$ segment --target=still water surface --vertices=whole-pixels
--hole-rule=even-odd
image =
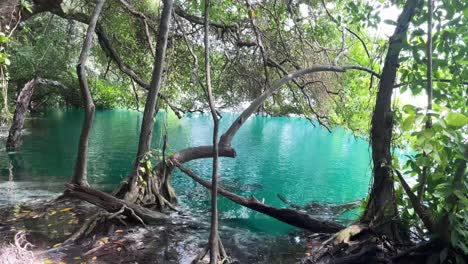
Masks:
[[[254,196],[270,205],[284,207],[284,203],[276,197],[281,194],[291,201],[302,205],[311,201],[334,202],[339,203],[363,198],[367,194],[370,177],[370,151],[368,143],[361,139],[357,139],[343,129],[335,129],[330,133],[324,129],[312,126],[307,120],[300,118],[254,116],[246,121],[233,140],[233,145],[239,155],[236,159],[220,158],[221,185],[231,191],[247,197]],[[0,152],[0,206],[36,198],[49,197],[62,191],[64,183],[68,181],[73,171],[77,145],[84,114],[79,110],[51,110],[28,120],[24,143],[18,151],[13,153]],[[88,172],[90,184],[103,190],[112,190],[130,171],[137,146],[142,114],[135,111],[121,110],[97,111],[90,139]],[[174,152],[186,147],[211,144],[212,122],[210,115],[191,114],[179,120],[173,115],[160,113],[155,124],[153,147],[159,146],[165,126],[169,137],[169,151]],[[234,227],[244,227],[251,231],[273,234],[281,234],[294,229],[275,220],[221,198],[219,203],[221,224]],[[209,216],[209,191],[176,170],[173,179],[180,205],[201,218]],[[211,160],[198,160],[185,164],[200,176],[209,179],[211,172]],[[224,132],[238,114],[224,113],[220,125],[220,132]]]

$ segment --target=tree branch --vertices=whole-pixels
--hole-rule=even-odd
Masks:
[[[204,25],[204,18],[200,17],[190,14],[187,12],[181,7],[177,5],[174,8],[174,12],[179,16],[192,23],[200,25]],[[229,25],[218,22],[213,21],[209,21],[209,25],[216,28],[224,29],[228,29],[234,31],[238,30],[238,26],[237,24]]]
[[[426,207],[422,204],[420,202],[417,196],[413,193],[411,189],[404,179],[401,173],[396,169],[392,167],[388,166],[387,167],[392,169],[396,173],[399,180],[405,192],[408,196],[415,211],[420,218],[423,222],[426,227],[429,231],[429,232],[434,233],[435,231],[435,224],[432,220],[429,212]]]
[[[302,76],[308,74],[316,72],[345,72],[348,70],[363,70],[367,72],[373,72],[372,70],[359,66],[343,66],[343,67],[328,65],[317,65],[311,67],[299,70],[289,74],[274,83],[271,87],[266,90],[249,105],[241,114],[231,125],[227,131],[221,136],[220,141],[220,145],[225,146],[230,146],[233,138],[235,134],[245,121],[249,118],[251,114],[255,112],[258,107],[269,97],[273,94],[282,86],[290,81]],[[374,72],[375,76],[380,76]]]
[[[323,220],[314,219],[309,215],[295,210],[283,208],[275,208],[259,202],[255,197],[247,199],[225,190],[222,188],[218,188],[218,193],[236,203],[258,212],[265,214],[285,223],[314,232],[334,233],[344,228],[340,225],[334,222]],[[180,162],[173,158],[170,158],[170,162],[184,173],[206,188],[211,188],[211,184],[197,176],[190,170],[184,167]]]
[[[136,8],[134,7],[129,3],[125,0],[119,0],[120,3],[132,14],[139,19],[140,19],[143,24],[145,30],[145,34],[151,51],[153,56],[154,57],[156,53],[155,49],[153,45],[153,40],[149,31],[150,25],[149,27],[148,20],[149,20],[146,15],[136,10]],[[152,31],[156,33],[155,29],[151,27]]]

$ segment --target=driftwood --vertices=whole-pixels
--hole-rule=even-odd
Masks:
[[[65,184],[68,191],[68,195],[81,199],[100,207],[111,213],[116,213],[120,211],[124,208],[122,214],[140,223],[141,219],[144,223],[157,223],[168,218],[169,217],[165,214],[142,207],[133,203],[128,202],[117,198],[109,194],[96,190],[92,188],[75,184]]]
[[[334,233],[344,228],[343,226],[334,222],[323,220],[314,219],[308,214],[295,210],[284,208],[276,208],[260,202],[254,197],[247,199],[225,190],[219,187],[217,192],[232,201],[248,208],[272,217],[287,224],[308,230],[312,232]],[[211,188],[211,184],[197,176],[190,170],[186,168],[178,161],[172,158],[170,161],[183,172],[200,184],[207,188]]]

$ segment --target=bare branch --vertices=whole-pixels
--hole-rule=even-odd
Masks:
[[[148,23],[148,19],[146,15],[138,11],[129,3],[125,0],[119,0],[122,5],[131,13],[136,17],[142,21],[145,30],[145,34],[151,51],[153,56],[154,57],[156,53],[155,49],[153,45],[153,40],[149,31],[150,27]],[[152,31],[156,33],[155,29],[151,27]]]
[[[371,57],[368,49],[365,43],[361,37],[356,33],[347,27],[340,24],[338,20],[335,20],[337,19],[333,17],[327,8],[325,3],[324,0],[321,1],[321,2],[327,14],[332,20],[334,22],[339,26],[341,26],[346,30],[356,37],[361,43],[364,48],[367,55],[370,60],[371,58]]]
[[[190,14],[181,7],[177,5],[174,8],[174,12],[179,16],[183,18],[192,23],[200,25],[204,25],[204,18],[200,17]],[[234,31],[238,30],[238,26],[237,24],[229,25],[218,22],[212,21],[210,21],[209,24],[210,26],[226,30],[228,29]]]

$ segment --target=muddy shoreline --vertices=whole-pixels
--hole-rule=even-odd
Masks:
[[[0,209],[0,258],[7,263],[128,263],[189,263],[205,245],[209,231],[209,223],[202,219],[198,219],[189,213],[173,212],[169,221],[160,225],[144,227],[138,225],[126,226],[116,223],[108,223],[98,227],[97,232],[73,244],[64,246],[62,243],[69,237],[92,215],[101,209],[81,201],[70,198],[28,203]],[[223,242],[234,263],[297,263],[306,254],[304,234],[299,232],[281,236],[272,236],[226,226],[221,226],[220,231]],[[18,246],[23,247],[29,252],[18,250]]]

